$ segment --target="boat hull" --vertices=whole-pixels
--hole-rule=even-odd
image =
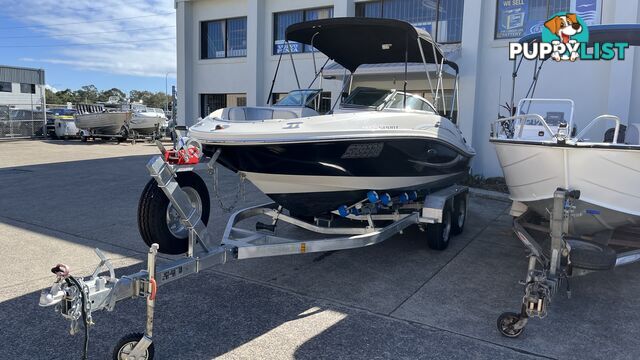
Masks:
[[[554,191],[559,187],[578,190],[582,192],[575,211],[582,216],[573,217],[570,222],[570,231],[575,234],[592,234],[599,231],[615,229],[622,226],[640,224],[640,187],[637,181],[640,170],[640,147],[624,146],[564,145],[492,140],[498,156],[512,200],[521,202],[540,215],[548,217],[547,209],[551,209]]]
[[[403,191],[414,190],[420,191],[441,188],[457,182],[468,174],[470,157],[443,142],[425,137],[410,138],[368,139],[286,143],[258,145],[205,145],[205,151],[209,153],[221,148],[220,163],[231,170],[245,174],[252,183],[276,202],[297,215],[314,216],[330,212],[342,205],[350,205],[364,199],[368,191],[388,192],[393,196]]]
[[[130,112],[105,112],[101,113],[91,113],[75,115],[75,124],[78,129],[89,131],[90,133],[102,135],[120,135],[122,128],[126,125],[127,127],[132,115]]]
[[[148,116],[144,114],[134,114],[129,123],[129,128],[135,131],[140,134],[146,135],[150,135],[158,131],[159,131],[161,125],[166,119],[156,116]]]

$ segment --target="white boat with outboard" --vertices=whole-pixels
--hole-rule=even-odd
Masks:
[[[393,196],[409,191],[429,191],[451,185],[468,175],[470,160],[475,154],[456,125],[447,118],[447,110],[440,114],[428,100],[405,91],[356,87],[339,106],[323,116],[307,106],[321,91],[311,89],[295,91],[277,104],[269,107],[239,107],[219,109],[189,128],[188,137],[199,141],[208,156],[220,151],[218,162],[245,177],[276,202],[292,213],[301,216],[318,216],[361,201],[371,190]],[[310,45],[353,73],[363,64],[392,63],[410,63],[436,64],[441,77],[445,65],[457,72],[457,65],[445,59],[440,48],[427,32],[404,22],[386,19],[335,18],[295,24],[286,30],[287,40]],[[442,82],[440,78],[433,94],[437,102]]]
[[[640,224],[640,128],[640,124],[629,122],[614,115],[596,115],[584,128],[579,128],[574,115],[574,99],[541,99],[528,95],[518,103],[512,116],[495,121],[490,142],[494,145],[513,202],[512,214],[517,215],[529,209],[548,219],[554,193],[558,187],[580,190],[581,196],[575,203],[577,212],[583,215],[571,218],[569,229],[570,233],[583,235],[612,230],[622,226]],[[633,46],[640,45],[640,25],[600,25],[589,27],[589,43],[626,42]],[[519,40],[524,43],[540,41],[540,34],[534,34]],[[535,69],[533,90],[540,72],[540,66]]]
[[[154,135],[158,136],[161,134],[162,130],[166,128],[168,120],[165,114],[161,109],[153,108],[148,108],[147,106],[141,105],[131,104],[131,109],[133,113],[131,120],[129,122],[129,129],[139,135]]]

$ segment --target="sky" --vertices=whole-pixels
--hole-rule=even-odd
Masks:
[[[165,91],[165,79],[167,79],[169,92],[176,81],[176,39],[174,0],[0,0],[0,65],[39,68],[45,69],[46,85],[54,90],[75,89],[92,84],[102,91],[116,87],[126,92],[133,90]]]

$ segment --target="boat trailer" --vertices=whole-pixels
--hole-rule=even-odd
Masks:
[[[88,352],[88,331],[93,322],[93,312],[102,310],[112,311],[117,303],[130,298],[145,298],[147,306],[145,332],[125,335],[114,347],[113,359],[154,359],[153,331],[154,309],[158,287],[204,270],[216,265],[238,260],[271,256],[309,253],[358,248],[377,244],[415,224],[427,233],[429,246],[441,250],[447,247],[450,235],[462,232],[467,213],[468,187],[455,185],[426,195],[423,201],[410,201],[409,196],[391,201],[370,191],[367,198],[347,208],[336,210],[329,219],[314,219],[313,224],[286,214],[276,203],[269,203],[251,207],[235,212],[230,218],[222,237],[217,240],[202,221],[200,211],[190,201],[188,194],[180,186],[176,178],[180,172],[191,172],[202,167],[201,150],[184,141],[181,150],[165,150],[161,143],[156,142],[163,156],[154,156],[147,164],[148,171],[180,217],[180,221],[188,231],[188,246],[183,258],[156,265],[157,253],[163,251],[157,243],[151,244],[147,256],[146,269],[133,274],[116,277],[114,267],[100,250],[95,250],[101,262],[88,278],[72,277],[68,265],[58,264],[51,271],[57,276],[52,288],[41,291],[39,305],[45,307],[54,306],[64,318],[70,321],[70,334],[78,333],[81,321],[85,331],[84,358]],[[318,234],[330,235],[329,237],[316,239],[294,239],[275,235],[276,225],[281,221]],[[241,228],[237,223],[258,216],[271,218],[271,225],[257,222],[255,231]],[[221,150],[217,150],[205,165],[211,175]],[[347,227],[335,225],[341,219],[354,220],[345,222],[365,225]],[[392,222],[384,227],[378,227],[379,221]],[[109,275],[99,275],[106,269]]]
[[[569,282],[570,277],[585,275],[595,271],[609,270],[616,267],[640,261],[640,249],[616,253],[611,247],[594,241],[588,237],[572,236],[569,232],[569,222],[572,217],[587,215],[582,213],[577,213],[574,203],[580,198],[580,191],[559,188],[554,192],[553,207],[549,210],[550,216],[549,227],[537,224],[534,216],[529,210],[514,219],[513,228],[518,238],[528,250],[528,265],[525,280],[520,282],[525,288],[520,312],[505,312],[498,317],[497,328],[502,335],[512,338],[520,336],[531,317],[545,318],[548,313],[548,308],[554,295],[564,286],[568,297],[572,297]]]

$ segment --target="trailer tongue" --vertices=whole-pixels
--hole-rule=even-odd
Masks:
[[[147,305],[145,333],[127,334],[117,344],[113,353],[113,359],[152,359],[154,355],[153,334],[154,308],[157,288],[167,283],[229,261],[261,257],[359,248],[381,242],[417,223],[427,233],[429,246],[440,251],[448,246],[450,235],[462,232],[467,212],[468,187],[454,185],[428,195],[420,203],[416,197],[405,194],[396,199],[371,193],[369,197],[325,219],[316,218],[313,222],[306,222],[286,214],[275,202],[239,210],[230,217],[223,235],[220,239],[213,238],[206,225],[202,204],[210,197],[205,187],[186,187],[179,183],[184,176],[201,178],[193,172],[201,166],[202,150],[197,142],[181,140],[177,149],[168,151],[157,141],[162,156],[154,156],[146,165],[152,179],[143,192],[138,216],[143,237],[150,246],[145,270],[118,278],[111,263],[100,250],[96,249],[100,262],[95,271],[87,278],[73,277],[67,265],[58,264],[51,270],[57,277],[51,288],[42,291],[39,305],[45,307],[54,306],[64,318],[71,322],[70,331],[72,335],[78,332],[82,321],[85,335],[84,356],[88,353],[89,328],[93,323],[93,312],[105,309],[111,312],[118,302],[132,298],[145,298]],[[166,208],[167,226],[172,223],[170,213],[178,217],[179,223],[187,232],[184,247],[160,238],[149,243],[148,237],[152,229],[148,228],[153,213],[147,210],[159,205]],[[329,235],[319,239],[293,239],[275,235],[275,230],[280,220],[314,233]],[[256,231],[240,227],[238,222],[259,216],[270,218],[271,224],[255,223]],[[176,254],[177,248],[185,257],[156,265],[157,252]],[[211,175],[216,174],[215,167],[220,149],[205,164]],[[383,227],[378,227],[379,221],[392,222]],[[334,218],[341,219],[350,225],[339,224]],[[158,196],[158,188],[166,198]],[[106,269],[109,275],[100,275]]]

